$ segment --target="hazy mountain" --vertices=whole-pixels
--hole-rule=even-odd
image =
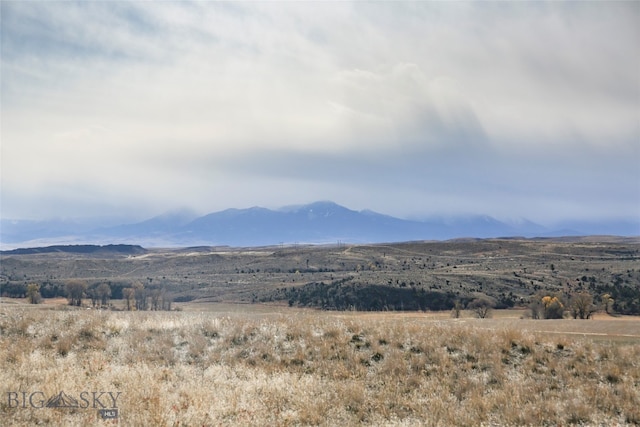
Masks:
[[[592,221],[581,221],[563,222],[557,225],[558,230],[564,231],[564,235],[609,235],[632,236],[640,236],[640,218],[636,222],[621,220],[614,220],[604,223]]]
[[[229,209],[199,217],[188,211],[174,211],[137,223],[98,227],[90,221],[81,222],[63,221],[2,221],[0,232],[1,243],[4,249],[27,246],[42,246],[58,244],[96,244],[119,243],[139,244],[147,247],[212,245],[251,246],[298,243],[366,243],[420,240],[440,240],[465,237],[483,238],[516,236],[531,237],[544,237],[572,235],[608,234],[626,236],[640,235],[640,223],[628,222],[590,223],[582,222],[562,223],[555,229],[549,229],[525,219],[507,223],[488,216],[465,216],[419,220],[405,220],[367,210],[355,211],[331,202],[323,201],[306,205],[290,206],[275,210],[258,207],[243,209]]]
[[[32,239],[34,235],[42,238],[53,237],[80,232],[89,231],[97,225],[87,226],[79,222],[60,220],[35,221],[31,220],[8,220],[2,219],[0,223],[0,229],[2,242],[17,242]]]
[[[170,211],[163,214],[138,223],[118,225],[114,227],[104,228],[93,230],[96,233],[103,232],[111,236],[119,236],[123,237],[143,235],[151,235],[162,236],[169,235],[180,232],[182,227],[197,218],[196,214],[189,210],[184,209],[180,210]]]

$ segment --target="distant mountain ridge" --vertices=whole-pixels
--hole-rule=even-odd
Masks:
[[[49,253],[73,253],[78,254],[113,253],[125,255],[139,255],[147,252],[145,249],[138,245],[129,245],[119,244],[117,245],[59,245],[30,248],[21,248],[3,251],[0,251],[0,253],[18,255],[36,254]]]
[[[513,224],[503,222],[488,216],[471,216],[423,220],[405,220],[367,210],[355,211],[329,201],[321,201],[305,205],[290,206],[275,210],[258,207],[243,209],[228,209],[198,217],[188,211],[175,211],[136,223],[102,227],[97,226],[89,227],[87,223],[75,224],[69,221],[18,221],[2,220],[0,231],[0,241],[4,250],[8,247],[41,246],[64,244],[91,244],[124,243],[153,247],[210,246],[260,246],[297,243],[375,243],[420,240],[443,240],[466,237],[477,238],[522,236],[535,237],[579,236],[597,234],[607,234],[623,236],[640,236],[640,222],[611,222],[602,224],[578,223],[563,224],[558,230],[548,229],[525,219]]]

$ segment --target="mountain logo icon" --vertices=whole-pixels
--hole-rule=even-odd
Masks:
[[[62,390],[58,395],[52,396],[47,402],[45,407],[52,408],[78,408],[80,403],[74,398],[65,394]]]

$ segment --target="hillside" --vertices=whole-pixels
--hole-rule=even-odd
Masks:
[[[43,297],[62,296],[65,282],[71,279],[84,279],[91,288],[107,282],[112,289],[112,298],[121,298],[123,288],[139,283],[150,289],[164,289],[177,301],[238,302],[263,302],[334,309],[385,310],[450,309],[455,299],[466,302],[478,297],[492,298],[500,308],[526,305],[534,294],[544,291],[568,294],[586,289],[597,296],[608,292],[615,301],[614,310],[623,313],[640,313],[640,239],[600,238],[547,239],[469,239],[438,242],[415,242],[371,245],[281,246],[244,249],[217,247],[202,247],[171,250],[150,250],[140,255],[46,253],[30,254],[3,254],[0,270],[0,284],[4,295],[23,297],[27,283],[39,283]]]

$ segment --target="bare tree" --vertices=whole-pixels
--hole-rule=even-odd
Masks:
[[[96,307],[98,303],[99,299],[96,288],[91,288],[86,291],[86,295],[91,299],[92,305],[94,307]]]
[[[468,308],[472,310],[476,315],[477,317],[482,319],[486,318],[491,317],[492,311],[494,304],[491,300],[484,298],[477,298],[469,303]]]
[[[71,280],[66,283],[65,288],[70,305],[81,306],[84,295],[87,289],[87,285],[86,282],[79,280]]]
[[[167,293],[165,288],[163,288],[162,287],[160,299],[161,297],[161,309],[164,310],[169,311],[171,310],[172,300],[172,296]]]
[[[129,312],[132,308],[131,302],[132,302],[135,296],[135,290],[132,288],[125,288],[122,290],[122,294],[126,302],[126,308]]]
[[[597,308],[593,303],[593,297],[590,293],[586,292],[580,292],[573,295],[570,300],[570,312],[574,319],[587,319],[591,318],[592,314],[596,312]]]
[[[160,304],[161,290],[159,289],[153,289],[149,291],[149,293],[151,300],[151,310],[152,310],[156,311],[160,309]]]
[[[459,300],[457,298],[454,303],[454,306],[452,310],[452,317],[458,319],[456,318],[460,318],[461,310],[462,310],[462,306]]]
[[[544,318],[544,306],[541,300],[536,296],[531,302],[528,307],[529,307],[531,314],[531,318],[534,319],[540,319]]]
[[[111,287],[106,283],[102,283],[96,288],[96,292],[97,296],[100,300],[102,306],[106,306],[110,297],[111,297]]]
[[[34,283],[27,285],[27,297],[29,301],[29,303],[34,304],[38,304],[41,302],[40,285]]]
[[[133,286],[135,298],[135,302],[136,310],[148,310],[148,291],[144,287],[143,283],[136,282]]]

